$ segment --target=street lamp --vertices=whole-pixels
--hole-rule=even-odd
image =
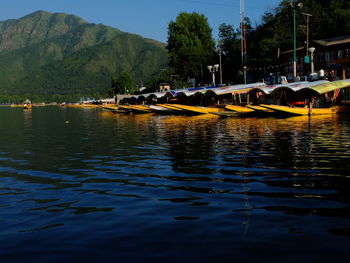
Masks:
[[[313,56],[315,49],[314,47],[310,47],[309,49],[311,60],[311,74],[315,73],[314,72],[314,54]]]
[[[215,64],[212,66],[213,65],[208,65],[207,67],[210,73],[211,72],[212,74],[212,80],[214,87],[215,85],[215,72],[217,72],[219,68],[219,64]]]
[[[296,55],[296,10],[297,8],[300,9],[304,6],[303,5],[301,2],[293,1],[291,0],[289,3],[293,10],[293,40],[294,44],[293,53],[293,77],[295,82],[296,80],[296,66],[297,62]]]

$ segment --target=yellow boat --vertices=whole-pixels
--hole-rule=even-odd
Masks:
[[[156,104],[156,106],[159,106],[173,110],[175,113],[183,113],[181,114],[185,113],[185,110],[181,109],[177,107],[172,106],[172,104]]]
[[[257,112],[267,113],[271,113],[276,112],[272,110],[265,107],[263,107],[259,105],[247,105],[246,107],[253,110]]]
[[[242,113],[255,112],[255,110],[253,109],[251,109],[247,107],[235,105],[226,105],[225,108],[226,109],[230,111],[240,112]]]
[[[91,104],[83,104],[83,107],[92,108],[99,108],[100,106],[101,105]]]
[[[121,109],[125,110],[129,112],[140,113],[149,113],[152,111],[148,108],[140,105],[119,105],[118,107]]]
[[[150,112],[152,112],[152,111],[149,107],[141,105],[129,105],[136,108],[142,110]]]
[[[289,106],[273,105],[267,105],[263,104],[259,106],[261,106],[272,110],[276,112],[285,113],[295,115],[309,115],[309,111],[310,111],[308,107],[293,107]],[[334,106],[326,108],[312,108],[311,110],[311,114],[314,115],[334,114],[341,113],[346,113],[350,112],[350,106],[346,105],[341,105],[339,106]]]
[[[31,109],[32,108],[32,104],[31,104],[27,103],[29,104],[24,104],[23,107],[25,109]]]
[[[102,108],[110,110],[116,112],[125,112],[125,111],[121,109],[121,108],[116,105],[103,105]]]
[[[11,104],[11,107],[19,107],[23,108],[24,106],[24,104]]]
[[[176,107],[193,114],[206,114],[219,112],[224,110],[222,108],[212,107],[193,106],[179,104],[170,104],[175,107]]]

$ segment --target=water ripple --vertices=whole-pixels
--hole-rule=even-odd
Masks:
[[[25,114],[17,109],[0,109],[0,197],[0,219],[2,247],[0,254],[3,260],[42,262],[68,261],[85,262],[99,261],[146,262],[227,262],[234,260],[277,262],[289,258],[294,261],[303,262],[297,255],[302,254],[305,261],[334,261],[334,255],[345,255],[349,242],[349,219],[350,121],[349,117],[297,118],[280,119],[260,118],[218,118],[214,116],[183,116],[125,115],[106,112],[51,107],[37,109]],[[70,125],[65,125],[65,120],[70,120]]]

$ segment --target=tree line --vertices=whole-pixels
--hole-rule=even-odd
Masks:
[[[162,78],[158,76],[148,83],[152,85],[145,91],[149,92],[158,90],[155,83],[168,82],[174,87],[189,86],[189,80],[195,79],[197,85],[211,82],[211,78],[206,65],[219,64],[219,57],[221,53],[223,83],[242,83],[243,79],[241,52],[241,33],[239,28],[224,22],[219,26],[219,34],[215,42],[208,20],[204,14],[181,12],[174,21],[170,21],[168,25],[168,33],[167,48],[170,58],[168,68]],[[243,23],[246,29],[247,49],[247,68],[258,68],[263,69],[278,65],[278,50],[284,51],[293,49],[293,11],[296,6],[297,46],[304,46],[306,41],[305,28],[306,22],[303,13],[312,14],[309,25],[309,40],[314,40],[346,35],[350,35],[350,1],[340,0],[285,0],[272,10],[267,10],[262,17],[261,24],[253,26],[249,18],[245,18]],[[257,80],[269,72],[260,70],[253,77]]]

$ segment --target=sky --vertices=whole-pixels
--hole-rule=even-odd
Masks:
[[[41,10],[54,13],[59,12],[76,15],[91,23],[102,24],[114,27],[126,32],[137,34],[147,38],[158,40],[165,43],[167,40],[167,29],[169,21],[174,21],[180,12],[196,12],[205,15],[208,19],[209,24],[213,31],[213,38],[218,39],[218,26],[223,23],[230,24],[237,28],[239,27],[240,17],[240,0],[0,0],[0,21],[11,19],[17,19],[36,11]],[[278,6],[280,0],[245,0],[245,16],[250,18],[253,26],[261,23],[261,18],[265,11],[269,11]]]

